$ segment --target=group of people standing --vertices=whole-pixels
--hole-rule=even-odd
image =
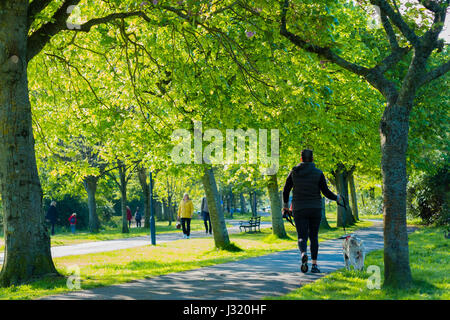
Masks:
[[[136,227],[141,227],[141,224],[142,216],[140,212],[139,207],[137,207],[135,212],[134,217],[136,223]],[[133,218],[132,212],[128,205],[127,207],[126,205],[126,215],[128,223],[128,227],[131,228],[131,222]]]
[[[51,235],[55,235],[55,225],[57,221],[57,217],[58,215],[56,207],[56,201],[52,201],[45,217],[46,221],[50,224],[51,231]],[[71,230],[73,234],[76,232],[76,226],[77,222],[76,213],[72,213],[69,217],[68,219]]]
[[[183,238],[188,239],[190,238],[190,225],[194,209],[192,201],[187,193],[185,193],[178,207],[177,219],[179,220],[183,231]],[[206,197],[203,197],[201,204],[201,212],[205,227],[206,233],[211,235],[212,233],[211,221],[209,211]]]

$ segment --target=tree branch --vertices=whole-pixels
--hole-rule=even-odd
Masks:
[[[386,0],[370,0],[370,3],[379,7],[382,14],[386,15],[390,20],[400,31],[413,46],[417,46],[419,43],[419,38],[403,19],[399,12],[395,12],[391,6],[390,6]]]
[[[31,26],[35,19],[35,16],[46,8],[52,1],[53,0],[35,0],[29,5],[28,10],[28,28]]]
[[[381,63],[378,64],[376,68],[380,68],[378,69],[383,73],[384,73],[392,67],[396,65],[411,49],[413,47],[396,47],[398,48],[392,50],[391,54],[384,59],[383,59]]]
[[[420,3],[427,9],[435,13],[440,12],[442,9],[439,3],[435,1],[429,0],[419,0]]]
[[[442,6],[433,1],[420,1],[422,5],[423,5],[430,11],[434,12],[434,19],[432,25],[422,37],[423,39],[424,46],[427,47],[430,53],[438,44],[438,39],[439,35],[443,29],[446,16],[447,9],[450,1],[446,0],[447,1],[443,1]]]
[[[445,63],[427,73],[422,79],[422,80],[419,85],[420,86],[422,86],[442,76],[446,73],[450,71],[450,60]]]
[[[389,42],[392,49],[394,50],[398,48],[399,46],[398,41],[397,41],[395,32],[388,18],[385,14],[380,12],[381,20],[382,24],[384,28]]]
[[[27,61],[29,62],[34,56],[38,54],[49,40],[56,34],[67,27],[66,21],[70,14],[67,12],[70,6],[77,5],[81,0],[66,0],[58,10],[54,14],[51,20],[42,26],[28,37],[27,50]]]
[[[92,19],[83,24],[75,27],[77,28],[70,29],[66,21],[71,14],[67,12],[69,7],[78,4],[79,0],[66,0],[60,8],[55,13],[50,22],[45,24],[28,37],[28,43],[27,47],[28,55],[27,59],[29,61],[40,52],[53,36],[63,30],[79,31],[88,33],[93,26],[110,22],[116,19],[121,19],[138,16],[143,18],[148,22],[152,20],[141,11],[127,12],[113,13],[104,17]]]
[[[289,5],[289,0],[284,0],[284,4],[282,4],[281,17],[280,34],[288,39],[292,43],[301,48],[309,52],[314,53],[322,57],[331,61],[345,69],[362,76],[367,76],[369,69],[350,62],[344,59],[338,55],[333,52],[329,47],[323,47],[308,43],[300,37],[288,31],[286,25],[286,18],[287,12]]]

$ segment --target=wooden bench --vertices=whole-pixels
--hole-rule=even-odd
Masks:
[[[255,217],[251,217],[250,220],[246,221],[241,221],[239,227],[241,232],[242,231],[242,227],[243,228],[245,232],[257,232],[257,231],[261,232],[260,229],[260,223],[261,217],[259,216]],[[254,229],[254,231],[251,230]],[[246,230],[248,229],[249,231]],[[258,231],[257,229],[258,227]]]

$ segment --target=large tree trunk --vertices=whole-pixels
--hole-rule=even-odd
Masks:
[[[269,176],[269,180],[267,186],[270,201],[272,221],[272,228],[273,234],[280,238],[286,238],[287,236],[284,225],[281,209],[281,201],[279,197],[279,193],[277,181],[277,174]]]
[[[230,243],[228,232],[226,227],[224,215],[222,209],[220,205],[216,182],[214,176],[213,169],[205,166],[203,170],[202,182],[203,184],[207,200],[209,212],[210,212],[211,224],[212,227],[215,245],[218,248],[226,248]]]
[[[89,228],[90,232],[95,233],[99,233],[99,221],[96,209],[96,200],[95,196],[97,187],[98,177],[92,176],[86,176],[83,181],[83,185],[87,193],[88,197],[89,219]]]
[[[33,278],[42,276],[46,274],[57,274],[50,252],[50,237],[44,223],[44,214],[42,206],[42,192],[36,164],[32,126],[31,109],[28,93],[27,66],[27,18],[28,0],[19,1],[0,1],[0,191],[3,205],[5,250],[4,261],[0,276],[0,285],[7,286],[25,282]]]
[[[334,180],[338,194],[344,196],[346,204],[347,209],[349,209],[348,198],[348,190],[346,180],[346,174],[344,166],[342,164],[338,164],[337,168],[334,172]],[[347,210],[341,206],[337,205],[337,227],[345,227],[353,224],[353,218],[349,210]]]
[[[407,107],[388,104],[383,115],[380,125],[381,151],[382,155],[381,163],[383,182],[383,189],[384,241],[384,286],[401,287],[410,285],[412,281],[409,258],[408,238],[406,224],[406,187],[407,183],[406,168],[406,156],[409,125],[409,112]]]

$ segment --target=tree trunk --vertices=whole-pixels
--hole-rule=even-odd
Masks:
[[[137,172],[138,178],[140,183],[144,198],[144,228],[150,228],[150,196],[149,183],[147,183],[147,172],[145,168],[141,166],[139,166],[137,170]]]
[[[157,220],[158,221],[162,221],[163,217],[162,207],[162,203],[158,200],[155,200],[155,216]]]
[[[351,173],[351,169],[350,171],[346,170],[344,170],[344,189],[342,195],[344,195],[346,203],[346,221],[348,225],[353,225],[356,221],[354,217],[352,208],[350,205],[350,201],[349,182],[349,178]]]
[[[331,228],[327,220],[326,216],[325,199],[326,198],[322,197],[322,212],[321,210],[322,215],[321,219],[320,228],[327,229],[331,229]]]
[[[277,181],[277,174],[269,176],[269,180],[267,186],[270,201],[272,221],[272,231],[274,235],[280,238],[286,238],[287,236],[284,225],[281,209],[281,201],[279,197],[279,193]]]
[[[171,194],[168,198],[168,207],[167,218],[169,222],[169,226],[171,226],[173,218],[173,213],[176,212],[175,207],[172,203],[172,196]]]
[[[350,196],[352,208],[352,211],[353,217],[355,221],[359,221],[359,217],[357,201],[356,187],[355,186],[353,170],[352,170],[349,175],[348,179],[349,182]]]
[[[253,218],[257,216],[256,207],[256,193],[252,191],[249,195],[250,195],[250,205]]]
[[[90,175],[90,176],[85,177],[83,181],[83,185],[87,193],[88,197],[89,219],[89,231],[93,233],[99,233],[99,221],[96,209],[96,200],[95,196],[97,187],[98,177]]]
[[[361,199],[363,207],[365,207],[364,195],[364,191],[361,191],[360,195],[361,193]]]
[[[369,190],[369,198],[372,200],[376,199],[375,198],[375,188],[373,187],[372,186]]]
[[[338,167],[334,172],[335,183],[337,191],[337,193],[343,195],[344,186],[344,182],[343,169],[341,165],[338,165]],[[346,217],[346,213],[344,208],[341,206],[337,205],[337,227],[341,227],[349,225],[348,224]]]
[[[164,198],[162,202],[163,212],[163,221],[169,221],[169,211],[168,207],[167,202]]]
[[[232,214],[231,218],[233,218],[233,214],[236,212],[237,206],[237,199],[236,194],[231,191],[230,193],[232,198],[232,202],[231,200],[232,206]]]
[[[3,205],[4,219],[5,258],[0,275],[0,285],[5,286],[22,283],[47,274],[57,274],[50,252],[50,239],[48,231],[45,225],[42,203],[42,191],[37,171],[32,126],[31,107],[29,99],[27,72],[27,20],[28,0],[18,1],[0,1],[0,191]]]
[[[342,164],[338,164],[337,168],[334,172],[334,180],[338,194],[342,195],[345,199],[345,202],[347,210],[341,206],[337,204],[337,227],[346,227],[354,224],[354,220],[351,211],[348,200],[348,179],[347,181],[348,172]]]
[[[412,279],[409,261],[408,237],[406,225],[406,187],[407,183],[406,168],[406,156],[409,125],[409,112],[407,107],[388,104],[383,115],[380,125],[380,130],[381,150],[382,156],[381,163],[383,182],[383,186],[382,190],[383,196],[384,236],[384,285],[392,287],[407,287],[412,283]]]
[[[129,233],[128,223],[127,216],[127,184],[126,177],[125,166],[120,160],[119,163],[118,168],[120,181],[121,201],[122,223],[122,233]]]
[[[216,182],[212,168],[208,168],[205,165],[203,173],[202,180],[207,200],[208,207],[210,214],[211,222],[213,233],[215,245],[218,248],[226,248],[230,243],[228,232],[226,227],[224,215],[220,205]]]
[[[242,214],[246,212],[245,198],[244,197],[243,193],[240,193],[240,204],[241,212]]]

